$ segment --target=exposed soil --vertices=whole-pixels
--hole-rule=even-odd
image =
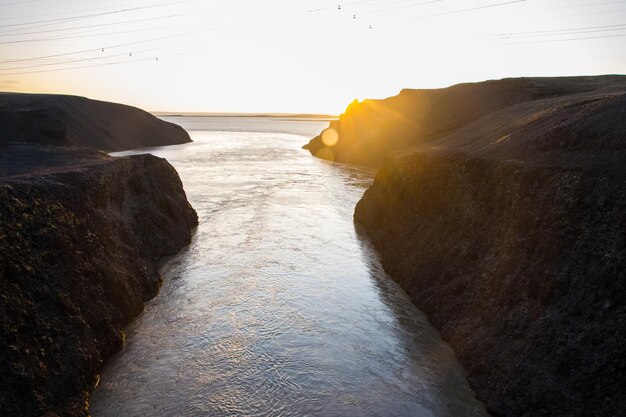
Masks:
[[[556,85],[572,80],[575,93],[527,101],[502,107],[437,138],[432,137],[390,157],[355,209],[355,218],[381,254],[384,268],[401,284],[453,348],[468,372],[469,383],[494,416],[626,416],[626,185],[626,90],[623,77],[598,77],[598,87],[582,93],[594,79],[554,79]],[[464,105],[474,107],[471,98]],[[520,80],[522,87],[531,81]]]
[[[143,311],[144,302],[156,294],[160,285],[158,263],[162,257],[176,253],[190,241],[198,217],[187,200],[177,173],[166,160],[149,155],[113,158],[94,150],[25,144],[0,145],[0,416],[86,416],[88,393],[95,383],[104,360],[124,345],[122,327]]]

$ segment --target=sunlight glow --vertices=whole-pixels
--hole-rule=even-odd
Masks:
[[[181,0],[109,0],[93,3],[82,0],[32,1],[26,2],[7,2],[0,4],[0,90],[76,94],[104,100],[119,101],[156,111],[217,112],[283,112],[340,114],[353,97],[382,98],[397,94],[403,88],[441,88],[455,83],[516,76],[534,76],[626,73],[626,5],[615,2],[592,3],[587,0],[443,0],[434,2],[373,0],[342,3],[339,10],[335,0],[264,1],[260,0]]]
[[[327,160],[332,162],[335,160],[335,156],[333,151],[329,148],[327,147],[323,147],[317,152],[315,156],[321,159]]]
[[[323,131],[322,136],[322,141],[326,147],[332,147],[336,145],[339,140],[339,134],[334,128],[330,127]]]

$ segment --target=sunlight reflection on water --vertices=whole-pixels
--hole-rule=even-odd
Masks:
[[[177,122],[191,130],[193,144],[143,150],[168,159],[180,172],[188,197],[200,216],[200,225],[190,246],[163,265],[164,284],[160,294],[148,304],[146,311],[127,330],[127,347],[112,359],[102,375],[100,386],[92,393],[90,411],[94,417],[137,416],[486,416],[482,405],[476,401],[452,352],[402,291],[385,274],[366,239],[359,234],[352,221],[353,208],[372,178],[371,171],[336,165],[313,158],[299,147],[326,127],[327,123],[275,121],[266,119],[178,118]]]

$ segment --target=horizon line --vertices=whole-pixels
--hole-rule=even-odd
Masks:
[[[267,117],[278,118],[282,117],[295,118],[320,119],[335,119],[340,117],[338,115],[319,113],[298,113],[276,112],[197,112],[175,111],[150,111],[150,113],[156,116],[171,116],[194,117]]]

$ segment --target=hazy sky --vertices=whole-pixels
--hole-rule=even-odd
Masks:
[[[626,1],[565,0],[351,0],[227,0],[110,0],[0,0],[0,91],[67,93],[126,103],[152,110],[231,112],[315,112],[340,113],[353,98],[381,98],[399,93],[399,89],[445,86],[460,82],[518,76],[626,73]]]

